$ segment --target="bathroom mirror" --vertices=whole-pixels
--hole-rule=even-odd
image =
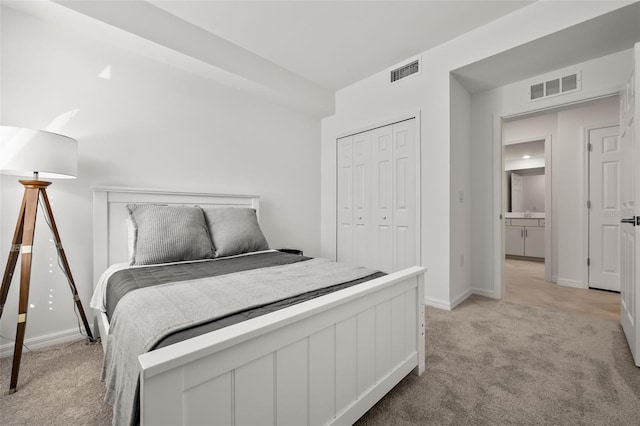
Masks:
[[[507,212],[534,214],[544,214],[545,210],[545,140],[540,140],[505,145],[504,158],[507,187]]]

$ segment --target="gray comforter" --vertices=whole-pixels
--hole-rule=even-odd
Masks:
[[[220,276],[177,282],[142,288],[126,294],[119,302],[112,316],[105,355],[103,375],[107,388],[107,401],[114,406],[113,424],[121,425],[138,423],[138,404],[139,372],[138,356],[152,349],[165,335],[254,307],[270,303],[308,292],[369,276],[376,272],[369,269],[342,264],[323,259],[312,259],[302,262],[233,273]]]

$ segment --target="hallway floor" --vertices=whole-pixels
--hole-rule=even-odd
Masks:
[[[588,289],[582,289],[563,286],[548,282],[544,280],[544,263],[525,260],[506,258],[505,263],[505,295],[504,300],[509,302],[555,309],[562,311],[592,315],[620,322],[620,294],[612,292]]]

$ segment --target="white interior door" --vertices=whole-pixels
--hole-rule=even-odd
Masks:
[[[523,212],[523,201],[522,186],[523,184],[521,175],[511,172],[511,212]]]
[[[377,269],[388,273],[393,272],[393,260],[392,256],[393,238],[393,224],[392,155],[392,146],[393,140],[392,125],[373,130],[372,141],[372,220],[373,233],[372,250],[373,263]]]
[[[620,140],[622,153],[621,168],[621,196],[622,200],[621,241],[621,323],[636,365],[640,367],[640,328],[637,323],[638,319],[638,305],[640,301],[640,277],[637,270],[637,266],[640,262],[640,251],[636,247],[636,243],[640,237],[640,193],[640,169],[640,148],[635,123],[635,112],[640,109],[638,105],[639,98],[635,96],[635,83],[638,79],[638,73],[640,69],[640,43],[635,45],[635,67],[621,96],[621,107]]]
[[[415,117],[337,139],[337,261],[368,267],[389,273],[419,264],[420,243],[419,202],[419,170],[417,162],[419,158],[419,144]]]
[[[415,128],[415,118],[394,124],[392,128],[393,136],[393,195],[394,199],[393,206],[393,267],[395,271],[418,264],[417,251],[416,206],[417,201],[416,188],[416,153]]]
[[[348,136],[338,140],[337,145],[337,261],[348,263],[353,263],[353,136]]]
[[[372,259],[371,216],[371,146],[372,132],[370,131],[353,135],[353,215],[354,219],[353,248],[353,263],[357,265],[368,267],[373,267]]]
[[[589,211],[589,264],[588,287],[593,288],[620,291],[620,222],[619,214],[621,207],[621,198],[620,187],[621,181],[620,170],[621,152],[619,134],[620,130],[619,125],[589,130],[589,196],[591,203]]]

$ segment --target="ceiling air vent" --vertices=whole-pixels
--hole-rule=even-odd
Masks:
[[[531,101],[564,94],[571,92],[577,91],[581,89],[581,82],[580,73],[576,72],[565,76],[553,78],[542,82],[538,82],[530,86],[529,93],[530,102]]]
[[[419,72],[419,59],[391,71],[391,83]]]

